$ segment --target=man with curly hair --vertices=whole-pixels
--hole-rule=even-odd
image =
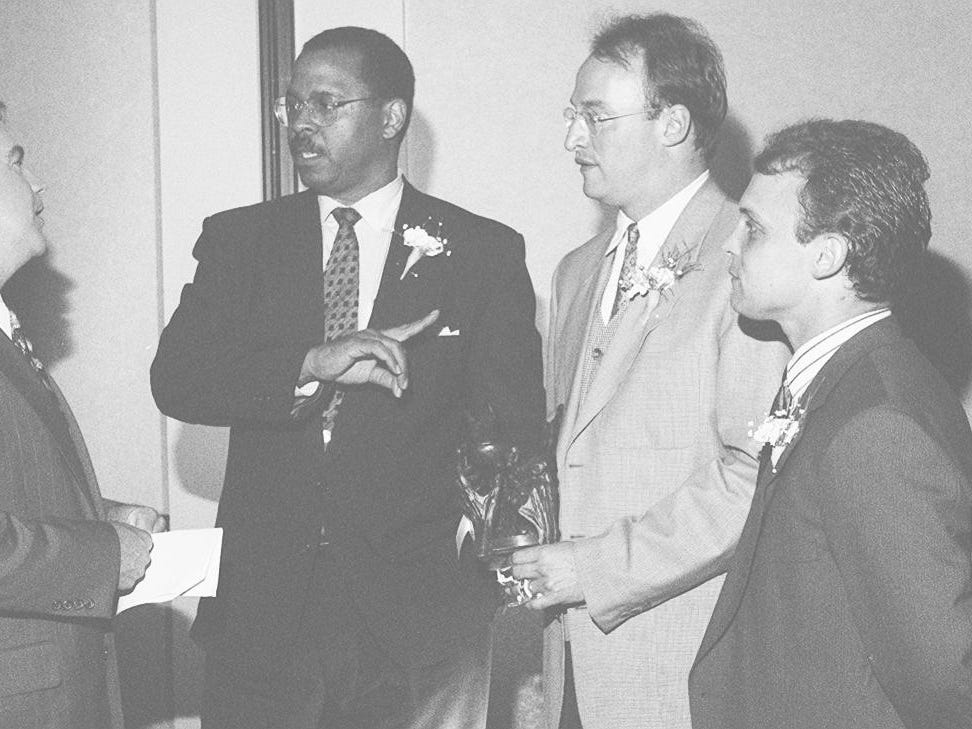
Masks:
[[[755,434],[764,442],[754,503],[689,679],[694,729],[752,729],[829,727],[935,729],[972,726],[972,436],[965,411],[939,374],[902,333],[892,309],[922,264],[930,236],[930,213],[924,185],[929,171],[920,151],[903,135],[868,122],[816,120],[790,126],[773,136],[755,163],[756,173],[740,202],[741,218],[726,248],[731,255],[732,305],[741,315],[778,321],[795,350],[772,412]]]

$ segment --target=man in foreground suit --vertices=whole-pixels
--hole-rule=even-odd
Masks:
[[[208,653],[203,726],[276,729],[359,726],[483,727],[489,683],[489,624],[495,608],[494,585],[467,551],[457,558],[456,533],[461,508],[454,480],[465,412],[481,415],[491,407],[503,436],[520,443],[539,436],[543,418],[540,345],[534,322],[534,295],[524,261],[524,241],[515,231],[413,189],[396,170],[399,147],[411,114],[414,79],[410,63],[397,44],[373,30],[342,28],[324,31],[304,45],[277,116],[288,126],[291,154],[308,191],[207,219],[195,251],[198,269],[162,337],[152,371],[153,392],[162,411],[184,421],[231,426],[228,463],[217,523],[225,529],[219,595],[201,605],[194,633]],[[348,327],[335,322],[350,311],[354,320]]]
[[[744,520],[755,484],[756,456],[745,425],[761,414],[788,355],[781,342],[760,341],[743,331],[729,304],[721,244],[734,221],[734,208],[709,176],[707,161],[727,108],[721,53],[697,22],[667,15],[621,18],[602,31],[578,74],[567,117],[567,146],[581,170],[586,195],[618,210],[616,224],[571,253],[560,264],[553,281],[547,375],[549,406],[567,405],[557,449],[562,543],[514,553],[514,573],[543,595],[530,603],[537,608],[568,607],[545,630],[544,673],[548,727],[665,728],[690,726],[686,678]]]
[[[102,500],[84,442],[70,409],[50,376],[35,357],[14,315],[0,299],[0,512],[0,729],[64,729],[122,727],[114,651],[109,632],[117,591],[129,590],[142,576],[150,560],[151,532],[161,530],[164,522],[154,509]],[[5,285],[26,262],[45,253],[48,244],[42,232],[40,183],[24,165],[24,151],[4,122],[4,106],[0,102],[0,285]]]
[[[730,242],[733,307],[745,316],[778,321],[795,349],[771,416],[754,434],[765,442],[752,510],[691,674],[690,689],[694,729],[850,727],[857,729],[953,729],[972,726],[972,438],[964,409],[939,375],[902,333],[890,308],[922,265],[930,235],[930,214],[924,185],[929,173],[922,155],[903,135],[867,122],[818,120],[792,126],[773,136],[755,162],[756,173],[740,203],[741,219]]]

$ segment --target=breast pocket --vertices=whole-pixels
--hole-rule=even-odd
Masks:
[[[431,331],[415,341],[407,344],[405,349],[408,363],[409,385],[412,397],[433,397],[436,392],[451,392],[453,387],[462,381],[467,355],[467,339],[464,333],[458,330],[456,334],[436,334],[444,327],[439,327],[434,324]]]

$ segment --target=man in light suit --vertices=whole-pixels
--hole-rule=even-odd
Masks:
[[[748,423],[761,416],[787,356],[783,344],[750,336],[730,309],[721,242],[731,231],[735,210],[709,176],[707,160],[727,106],[720,52],[696,22],[666,14],[618,19],[601,32],[578,74],[567,117],[567,145],[581,169],[586,195],[618,210],[617,224],[566,256],[553,279],[547,372],[548,406],[566,405],[557,451],[562,542],[513,554],[514,574],[539,595],[530,606],[551,611],[544,642],[544,678],[548,727],[689,727],[687,676],[750,503],[756,472],[756,451],[747,435]]]
[[[464,436],[465,412],[479,417],[492,408],[500,436],[521,444],[538,437],[543,423],[542,367],[533,291],[525,265],[523,238],[512,229],[415,190],[397,171],[398,154],[412,108],[414,77],[407,56],[382,34],[359,27],[326,30],[304,45],[277,116],[288,128],[291,154],[308,191],[208,218],[194,252],[200,263],[160,341],[151,377],[160,410],[185,421],[231,426],[229,454],[217,521],[225,530],[219,594],[201,605],[193,633],[208,652],[202,726],[274,729],[333,727],[484,727],[489,683],[489,632],[497,586],[466,547],[457,558],[456,537],[461,511],[456,479],[456,451]]]
[[[0,511],[0,729],[101,729],[122,727],[115,660],[109,622],[114,613],[117,590],[128,591],[145,572],[151,548],[150,531],[162,530],[164,522],[154,509],[105,501],[100,495],[85,444],[70,409],[53,380],[34,355],[17,320],[0,299]],[[42,186],[24,164],[24,151],[4,122],[4,107],[0,102],[0,285],[4,285],[27,261],[46,252],[40,195]]]
[[[901,330],[890,308],[920,271],[930,236],[930,212],[924,186],[929,170],[919,150],[901,134],[868,122],[817,120],[791,126],[774,135],[756,161],[756,172],[740,203],[741,219],[730,242],[733,308],[747,316],[778,321],[795,350],[771,416],[755,433],[764,445],[754,503],[689,680],[694,729],[735,729],[845,727],[860,729],[953,729],[972,726],[972,435],[965,412],[950,388]]]

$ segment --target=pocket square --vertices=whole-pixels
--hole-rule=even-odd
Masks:
[[[438,333],[438,337],[451,337],[460,335],[460,330],[458,329],[453,330],[448,326],[444,326]]]

